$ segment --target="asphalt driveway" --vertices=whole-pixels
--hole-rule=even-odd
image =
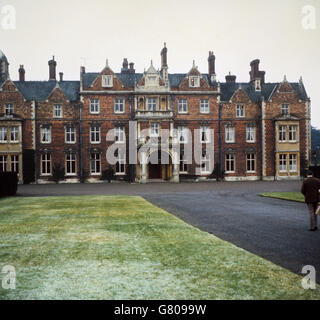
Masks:
[[[320,231],[314,232],[308,231],[308,214],[305,204],[267,198],[259,197],[258,193],[272,191],[300,191],[301,181],[285,182],[260,182],[183,183],[179,184],[153,183],[144,185],[138,184],[117,183],[111,184],[39,185],[19,186],[18,194],[24,196],[77,195],[93,194],[95,195],[114,194],[140,195],[149,201],[170,212],[185,221],[203,230],[213,234],[242,248],[267,259],[296,273],[301,274],[301,270],[304,265],[313,265],[317,272],[317,282],[320,283]]]

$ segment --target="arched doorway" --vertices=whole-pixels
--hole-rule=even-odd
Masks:
[[[170,154],[166,152],[162,151],[154,151],[154,152],[150,154],[148,162],[148,179],[153,180],[155,179],[168,180],[172,177],[172,160]]]

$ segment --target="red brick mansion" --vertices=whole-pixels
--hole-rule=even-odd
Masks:
[[[169,74],[166,44],[161,52],[161,67],[159,71],[152,64],[142,73],[136,73],[133,64],[124,59],[120,72],[114,72],[107,61],[101,72],[87,72],[83,66],[80,71],[80,80],[65,81],[61,72],[56,78],[57,63],[54,58],[49,61],[49,81],[26,81],[24,66],[20,65],[18,81],[12,80],[9,74],[9,63],[5,55],[0,51],[0,171],[17,171],[21,183],[44,183],[52,181],[56,167],[63,171],[63,182],[88,182],[101,181],[106,170],[112,168],[114,172],[114,179],[140,182],[145,183],[153,179],[177,182],[187,179],[204,179],[213,178],[215,173],[223,171],[226,181],[298,179],[309,163],[311,139],[310,110],[310,101],[301,78],[298,82],[288,82],[286,77],[279,83],[265,83],[265,72],[259,70],[259,60],[252,61],[249,82],[236,82],[236,76],[230,74],[225,77],[225,82],[217,82],[215,70],[215,55],[209,51],[208,64],[208,73],[201,73],[194,63],[187,73]],[[112,156],[112,162],[107,155],[108,151]]]

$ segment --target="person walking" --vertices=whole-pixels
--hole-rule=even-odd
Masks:
[[[309,231],[315,231],[318,229],[317,226],[317,217],[316,212],[319,200],[320,180],[320,179],[315,178],[312,171],[308,169],[306,179],[304,180],[301,188],[301,192],[304,196],[305,197],[305,201],[308,207],[310,218],[310,227]]]

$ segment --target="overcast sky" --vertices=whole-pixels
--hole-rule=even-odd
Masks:
[[[249,81],[250,60],[260,58],[260,68],[266,71],[266,82],[280,82],[286,74],[288,81],[295,82],[302,76],[309,96],[312,102],[312,124],[320,129],[320,87],[319,83],[320,69],[320,0],[314,0],[196,0],[112,0],[66,0],[0,0],[0,13],[5,5],[13,5],[16,11],[16,30],[5,30],[0,24],[0,48],[6,55],[10,63],[10,75],[12,79],[17,80],[19,64],[24,64],[26,71],[26,80],[48,80],[48,61],[54,54],[58,63],[57,72],[63,71],[65,80],[78,80],[80,66],[85,64],[87,71],[98,72],[102,70],[107,58],[111,67],[115,72],[119,72],[124,58],[134,62],[137,72],[141,72],[150,65],[151,58],[156,68],[160,68],[160,51],[167,41],[169,73],[189,72],[193,59],[202,73],[208,73],[207,60],[209,51],[214,51],[216,58],[216,73],[219,81],[225,81],[225,75],[230,71],[237,76],[237,81],[245,82]],[[306,15],[303,11],[305,5],[311,5],[315,8],[316,28],[308,29],[303,27],[303,20]],[[0,20],[6,16],[2,12]]]

